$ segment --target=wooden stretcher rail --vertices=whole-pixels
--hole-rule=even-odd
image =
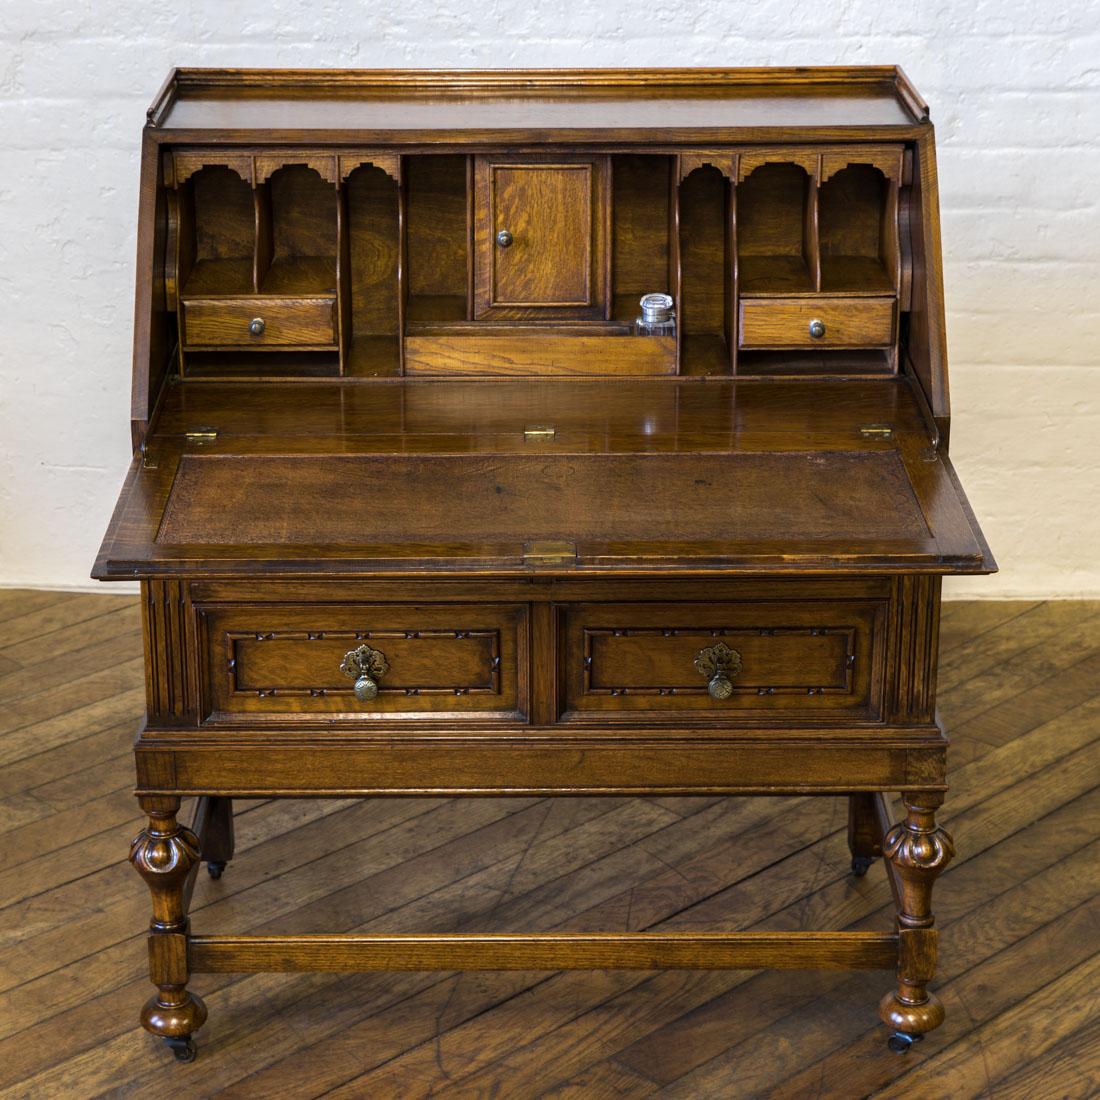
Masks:
[[[193,972],[220,973],[287,971],[609,969],[750,969],[778,967],[792,969],[894,969],[898,956],[897,934],[856,932],[641,933],[498,933],[370,935],[192,936],[189,945],[189,965]]]

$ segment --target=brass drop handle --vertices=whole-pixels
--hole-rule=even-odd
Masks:
[[[512,244],[514,239],[512,233],[506,229],[501,229],[496,236],[496,241],[499,247],[504,248],[509,248]]]
[[[699,651],[694,662],[695,669],[708,680],[707,690],[710,696],[717,700],[726,700],[733,694],[732,678],[737,676],[742,670],[742,659],[737,651],[720,642]]]
[[[252,319],[249,325],[249,332],[255,336],[260,336],[264,334],[266,327],[264,319],[260,317],[257,317]]]
[[[381,651],[364,644],[353,650],[346,653],[340,666],[340,671],[346,676],[354,680],[354,694],[359,701],[368,702],[376,698],[380,690],[378,680],[385,675],[389,668],[387,660]]]
[[[815,339],[820,339],[825,335],[826,329],[825,323],[822,320],[814,318],[809,323],[808,330],[811,337]]]

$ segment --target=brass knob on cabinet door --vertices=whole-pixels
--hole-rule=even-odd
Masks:
[[[514,238],[510,231],[503,229],[497,233],[496,238],[497,244],[502,248],[507,248],[512,245]]]
[[[710,696],[719,701],[728,699],[733,693],[732,678],[737,676],[742,670],[742,660],[740,654],[723,643],[719,642],[713,646],[700,650],[695,659],[694,664],[695,669],[708,680],[707,689]]]
[[[249,330],[252,335],[259,336],[265,332],[266,326],[265,321],[260,317],[256,317],[249,323]]]
[[[811,337],[817,339],[825,336],[826,328],[824,322],[819,319],[812,319],[809,323],[808,329]]]
[[[369,702],[378,696],[380,688],[377,681],[388,672],[388,662],[382,652],[364,644],[345,654],[339,669],[342,673],[355,681],[353,689],[356,697],[360,702]]]

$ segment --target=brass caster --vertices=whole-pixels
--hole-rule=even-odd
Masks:
[[[862,856],[853,856],[851,863],[851,868],[852,874],[856,877],[863,877],[867,872],[874,861],[874,857]]]
[[[190,1035],[176,1037],[166,1037],[164,1041],[173,1054],[177,1061],[188,1063],[194,1061],[197,1055],[197,1046]]]
[[[210,878],[215,880],[220,879],[227,865],[227,861],[216,861],[212,860],[207,862],[207,870]]]
[[[899,1031],[897,1031],[889,1036],[887,1043],[890,1050],[899,1054],[903,1054],[907,1053],[914,1043],[919,1041],[924,1037],[919,1034],[911,1034]]]

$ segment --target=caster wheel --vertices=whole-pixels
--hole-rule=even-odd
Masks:
[[[210,878],[215,880],[220,879],[227,865],[226,861],[208,861],[207,866],[207,870]]]
[[[901,1054],[907,1053],[914,1043],[921,1040],[922,1036],[918,1034],[910,1034],[898,1031],[890,1035],[887,1045],[891,1051]]]
[[[188,1063],[194,1061],[197,1055],[197,1047],[191,1035],[179,1037],[169,1037],[165,1039],[165,1043],[172,1052],[177,1061]]]
[[[855,877],[863,877],[867,872],[874,861],[874,857],[856,856],[852,858],[851,867],[852,872]]]

